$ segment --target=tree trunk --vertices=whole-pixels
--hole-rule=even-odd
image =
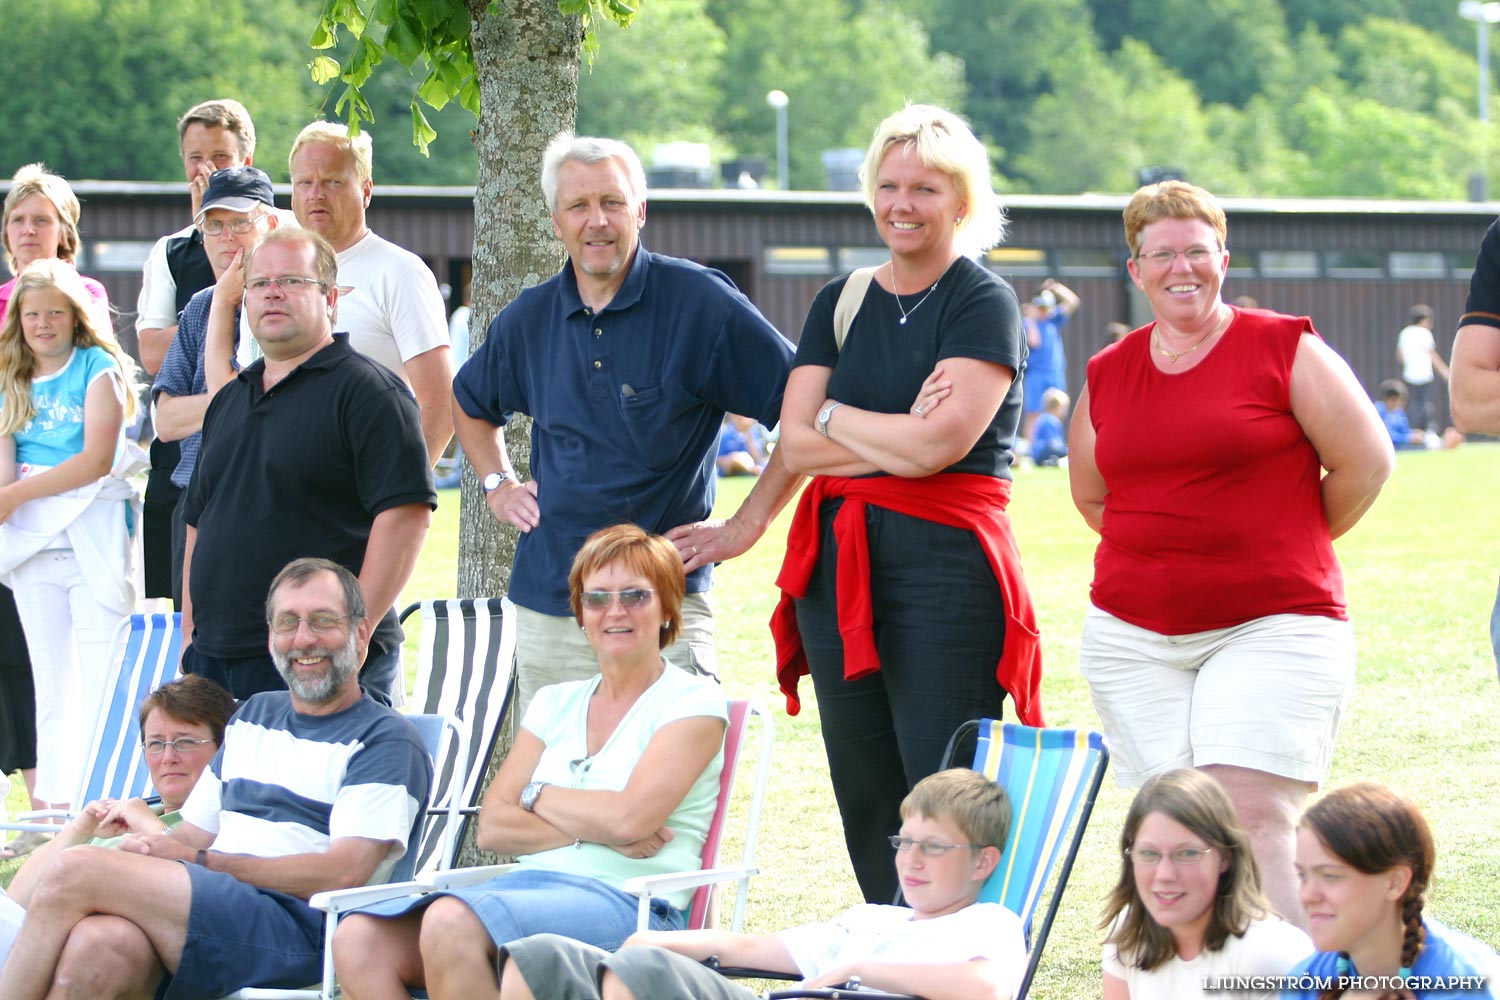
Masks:
[[[473,27],[473,52],[481,93],[481,113],[475,140],[478,160],[473,261],[473,314],[471,324],[471,350],[479,349],[493,317],[522,290],[555,275],[564,259],[538,185],[542,154],[549,140],[560,131],[575,127],[581,27],[578,20],[560,13],[557,0],[469,0]],[[461,496],[457,593],[463,597],[504,595],[519,533],[512,527],[499,525],[485,502],[474,474],[465,473]],[[530,419],[518,416],[507,426],[506,443],[517,472],[529,477]],[[476,824],[471,824],[459,857],[459,864],[483,863],[472,842]],[[490,763],[486,786],[509,746],[507,723],[501,722],[502,739]]]

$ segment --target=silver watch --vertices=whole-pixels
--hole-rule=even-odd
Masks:
[[[533,781],[525,786],[520,794],[519,805],[528,812],[533,812],[537,801],[545,783],[537,781]]]
[[[828,434],[827,424],[832,414],[836,409],[845,404],[837,401],[830,401],[818,412],[816,420],[816,428],[820,434],[826,438]]]
[[[486,475],[482,481],[483,492],[487,495],[507,481],[519,483],[519,478],[512,472],[493,472]]]

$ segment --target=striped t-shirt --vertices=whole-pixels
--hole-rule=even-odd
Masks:
[[[243,703],[226,730],[224,743],[180,810],[185,821],[216,835],[214,851],[268,857],[327,851],[332,840],[349,836],[393,842],[389,853],[370,880],[381,882],[404,852],[426,805],[433,767],[414,727],[397,713],[365,696],[351,707],[331,716],[297,714],[287,691],[258,693]]]

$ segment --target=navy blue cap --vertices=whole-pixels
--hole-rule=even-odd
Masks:
[[[263,171],[250,165],[217,170],[211,174],[195,223],[201,223],[205,213],[214,208],[245,212],[259,205],[274,207],[274,198],[270,177]]]

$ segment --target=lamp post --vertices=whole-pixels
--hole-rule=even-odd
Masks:
[[[1481,127],[1481,141],[1486,160],[1488,154],[1489,110],[1489,26],[1500,21],[1500,2],[1480,2],[1476,0],[1464,0],[1459,5],[1458,12],[1460,16],[1476,23],[1477,32],[1478,88],[1478,114]],[[1485,199],[1486,189],[1485,163],[1480,170],[1471,175],[1470,196],[1472,200],[1481,201]]]
[[[778,187],[785,192],[789,187],[787,112],[789,96],[779,88],[768,92],[766,99],[768,105],[776,110],[777,122],[777,175]],[[1500,2],[1489,4],[1500,10]]]

